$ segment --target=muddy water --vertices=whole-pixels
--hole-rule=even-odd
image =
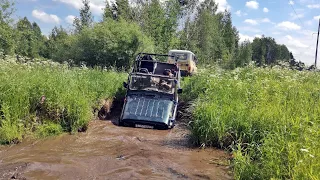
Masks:
[[[21,179],[115,179],[215,179],[230,179],[230,175],[228,175],[228,168],[225,164],[227,156],[224,152],[216,150],[209,150],[191,149],[187,148],[187,131],[178,126],[172,130],[166,131],[119,127],[108,121],[93,121],[90,125],[89,129],[86,133],[82,133],[75,135],[63,135],[46,139],[34,141],[34,140],[25,141],[20,144],[7,147],[0,147],[0,179],[8,179],[12,178]]]

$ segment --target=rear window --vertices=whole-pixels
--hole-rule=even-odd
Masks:
[[[180,60],[187,60],[188,58],[188,54],[186,53],[172,53],[172,55],[177,57],[179,61]]]

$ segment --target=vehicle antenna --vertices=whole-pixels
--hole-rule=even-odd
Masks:
[[[318,30],[317,41],[316,48],[315,61],[315,68],[317,68],[317,59],[318,47],[319,39],[320,25],[320,17],[319,19],[319,23]]]

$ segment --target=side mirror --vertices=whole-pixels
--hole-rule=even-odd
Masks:
[[[128,84],[125,82],[123,82],[123,87],[126,88],[128,87]]]
[[[180,94],[184,91],[183,90],[179,88],[177,91],[178,94]]]

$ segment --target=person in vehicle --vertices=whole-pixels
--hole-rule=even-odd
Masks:
[[[154,60],[151,55],[144,55],[142,58],[142,60]]]
[[[168,76],[171,78],[175,77],[174,76],[171,70],[170,69],[166,69],[165,71],[164,69],[163,75]]]
[[[172,88],[172,82],[168,80],[161,79],[160,82],[160,86],[164,88],[169,90],[170,89]],[[163,75],[168,76],[171,78],[172,78],[174,77],[171,71],[172,70],[167,69],[165,71],[164,69]]]

